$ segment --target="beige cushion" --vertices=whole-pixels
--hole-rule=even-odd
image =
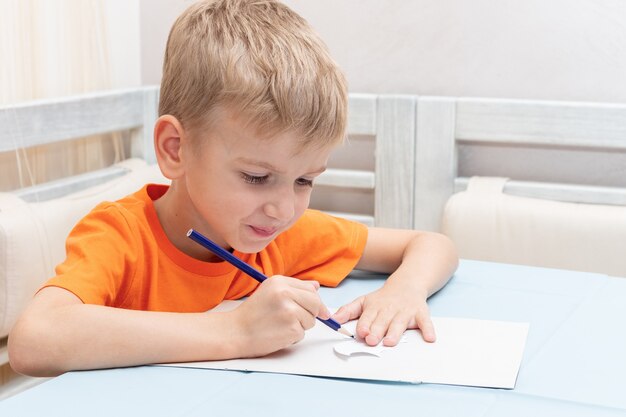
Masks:
[[[150,182],[167,183],[156,165],[148,166],[143,160],[133,159],[118,164],[129,169],[129,173],[104,183],[61,198],[35,203],[27,203],[11,193],[0,193],[0,338],[6,336],[20,313],[42,283],[54,275],[54,267],[65,258],[65,239],[74,224],[100,202],[106,200],[116,200],[137,190],[144,184]]]
[[[502,190],[506,180],[501,178],[476,178],[471,179],[467,191],[455,194],[448,201],[444,211],[442,229],[456,244],[462,258],[561,268],[604,273],[617,276],[626,276],[626,207],[569,203],[512,196],[503,194]]]

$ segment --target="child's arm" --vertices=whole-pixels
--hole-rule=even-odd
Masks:
[[[391,273],[383,287],[378,290],[363,296],[340,308],[333,317],[341,323],[358,318],[357,335],[364,338],[369,345],[377,345],[382,338],[385,345],[392,346],[397,344],[403,332],[409,328],[419,328],[425,341],[435,341],[435,335],[426,301],[428,297],[445,285],[454,272],[458,264],[458,258],[452,242],[445,236],[437,233],[392,229],[370,228],[364,253],[356,268],[371,271]]]
[[[53,287],[44,288],[34,298],[11,332],[9,339],[9,354],[11,365],[17,372],[39,376],[52,376],[71,370],[106,368],[157,363],[195,361],[261,356],[291,345],[304,337],[304,330],[315,325],[315,316],[329,318],[328,311],[321,302],[317,292],[319,283],[278,276],[274,276],[263,283],[252,296],[233,311],[220,313],[175,313],[139,311],[84,304],[75,295],[64,289]]]

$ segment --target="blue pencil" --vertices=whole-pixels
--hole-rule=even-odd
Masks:
[[[267,279],[267,276],[255,269],[248,264],[239,259],[200,233],[191,228],[187,233],[187,236],[213,253],[220,258],[230,263],[259,282],[262,282]],[[350,332],[345,329],[336,321],[331,318],[325,320],[318,317],[315,317],[320,321],[332,329],[352,338],[355,338]]]

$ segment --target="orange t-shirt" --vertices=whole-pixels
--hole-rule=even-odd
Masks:
[[[98,205],[74,227],[66,242],[67,259],[56,268],[57,275],[44,285],[60,287],[72,292],[85,303],[140,310],[180,312],[199,312],[208,310],[226,299],[237,299],[250,294],[259,285],[256,281],[226,262],[210,263],[195,259],[178,250],[167,238],[158,220],[153,202],[165,193],[167,186],[151,184],[116,202],[105,202]],[[282,275],[319,281],[322,285],[335,286],[353,269],[362,255],[367,237],[367,230],[364,225],[330,216],[314,210],[309,210],[288,230],[281,234],[259,253],[245,254],[234,251],[236,256],[268,276]]]

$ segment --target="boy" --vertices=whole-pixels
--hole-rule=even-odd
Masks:
[[[451,241],[439,234],[413,231],[372,228],[307,209],[314,178],[324,171],[331,150],[343,139],[346,124],[347,96],[344,79],[325,47],[305,21],[281,3],[273,1],[220,0],[195,4],[180,16],[171,30],[165,55],[159,114],[154,131],[155,150],[161,172],[172,181],[170,186],[150,185],[119,201],[100,204],[75,226],[67,241],[67,258],[35,297],[9,335],[10,363],[17,372],[48,377],[72,370],[128,366],[153,363],[211,360],[265,355],[300,341],[317,317],[330,317],[317,292],[320,284],[335,286],[354,268],[392,273],[382,288],[342,307],[333,317],[341,323],[358,318],[357,335],[370,344],[395,345],[406,328],[420,328],[425,341],[436,339],[425,300],[446,283],[458,263]],[[192,227],[272,278],[260,285],[185,236]],[[204,313],[223,300],[249,297],[232,312]]]

